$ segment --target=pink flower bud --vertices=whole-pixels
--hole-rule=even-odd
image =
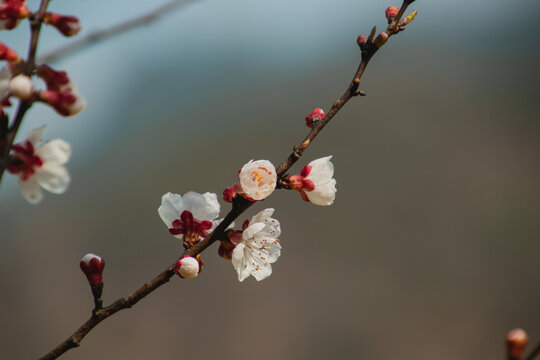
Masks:
[[[385,14],[389,22],[392,22],[395,18],[399,12],[399,8],[398,8],[395,6],[391,6],[386,9]]]
[[[232,202],[234,198],[237,194],[243,195],[243,191],[241,186],[239,182],[235,182],[233,185],[225,189],[223,193],[223,200],[226,202],[232,203]]]
[[[65,36],[71,36],[75,35],[80,31],[81,27],[80,23],[77,17],[73,16],[62,15],[57,13],[53,13],[47,12],[44,18],[44,22],[55,27]]]
[[[9,62],[13,62],[18,60],[19,58],[17,53],[13,50],[9,48],[4,44],[0,42],[0,60],[5,60]]]
[[[314,124],[321,120],[325,118],[326,115],[325,115],[324,111],[320,108],[316,108],[311,112],[313,113],[308,114],[305,119],[306,123],[306,126],[312,128]]]
[[[179,259],[175,265],[174,270],[181,278],[193,278],[197,277],[201,269],[200,265],[198,260],[192,257],[188,256],[184,256]]]
[[[381,32],[375,39],[374,41],[374,45],[378,48],[382,47],[386,42],[388,39],[388,34],[385,32]]]
[[[360,35],[359,37],[358,35],[357,42],[358,46],[362,47],[367,43],[367,39],[364,35]]]
[[[102,276],[103,270],[105,265],[105,261],[100,257],[96,255],[89,253],[82,258],[80,262],[80,267],[83,272],[86,276],[91,286],[92,285],[99,285],[103,283]]]
[[[519,360],[521,357],[524,349],[528,342],[528,334],[522,329],[519,328],[511,330],[508,334],[506,339],[508,355],[509,359],[514,360]]]
[[[32,96],[33,92],[33,85],[32,81],[29,76],[23,75],[18,75],[11,79],[8,85],[8,89],[11,94],[16,97],[23,100],[27,100]]]
[[[46,103],[52,107],[60,114],[64,116],[71,116],[76,114],[83,110],[86,104],[85,100],[78,94],[70,90],[54,91],[50,91],[46,90],[39,93],[40,100]]]

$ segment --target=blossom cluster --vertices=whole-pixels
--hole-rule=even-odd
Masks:
[[[9,118],[5,110],[10,107],[13,97],[25,104],[19,108],[28,108],[35,102],[41,102],[51,107],[60,115],[71,116],[80,112],[85,106],[85,101],[65,71],[56,70],[45,64],[33,65],[34,58],[28,59],[28,63],[19,57],[18,53],[0,41],[0,60],[7,62],[0,70],[0,116],[5,124],[9,124]],[[8,172],[19,177],[19,184],[24,198],[31,203],[38,203],[43,197],[41,188],[57,194],[64,193],[70,181],[70,177],[64,165],[70,159],[71,147],[65,140],[57,139],[42,144],[42,136],[46,126],[31,130],[26,139],[12,146],[8,158],[3,160]],[[32,18],[34,22],[39,16],[44,24],[52,26],[66,36],[72,36],[78,33],[81,27],[77,17],[50,12],[41,14],[29,12],[26,0],[0,0],[0,30],[13,30],[24,18]],[[46,84],[46,89],[35,89],[31,76],[36,75]],[[6,126],[0,129],[0,144],[8,132],[17,130]]]
[[[272,264],[277,261],[281,253],[281,244],[279,238],[281,234],[281,226],[278,220],[272,217],[274,213],[274,208],[268,208],[259,212],[250,219],[243,222],[241,229],[235,230],[233,222],[224,232],[224,238],[220,240],[218,254],[232,263],[240,282],[252,275],[259,282],[272,274]],[[169,192],[163,195],[158,211],[170,234],[182,241],[184,248],[189,250],[211,234],[223,220],[218,220],[220,207],[216,194],[191,192],[181,195]],[[282,182],[282,187],[299,191],[304,200],[317,205],[331,205],[335,199],[336,182],[333,176],[334,168],[329,156],[311,162],[303,168],[300,174],[279,177]],[[278,183],[278,177],[274,165],[266,160],[250,160],[238,173],[239,181],[223,191],[223,200],[229,203],[241,198],[251,201],[262,201],[274,192]],[[199,253],[196,258],[185,256],[179,259],[174,268],[175,272],[182,278],[192,278],[197,276],[203,268]]]

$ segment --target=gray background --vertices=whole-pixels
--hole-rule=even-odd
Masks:
[[[239,284],[231,264],[218,257],[216,245],[204,254],[205,270],[195,281],[175,279],[133,308],[106,320],[85,339],[81,347],[66,354],[65,359],[404,359],[504,359],[504,334],[513,327],[524,327],[534,341],[540,338],[539,254],[540,250],[539,80],[538,1],[417,1],[412,8],[420,13],[408,30],[391,39],[371,62],[360,86],[369,96],[352,100],[312,145],[294,171],[315,158],[334,154],[338,192],[334,206],[319,207],[303,202],[297,193],[279,191],[245,216],[271,206],[282,225],[282,254],[271,277],[258,284],[251,278]],[[6,176],[0,188],[0,297],[0,359],[35,359],[52,349],[89,317],[92,301],[87,284],[77,264],[87,251],[105,257],[105,304],[134,290],[173,262],[181,250],[181,243],[170,236],[156,211],[164,192],[221,192],[236,179],[236,172],[247,160],[265,158],[278,165],[307,133],[303,118],[315,107],[329,108],[347,86],[360,58],[354,39],[375,25],[385,28],[384,10],[391,2],[339,0],[231,0],[201,0],[151,25],[92,47],[53,65],[68,71],[89,103],[83,113],[73,118],[60,118],[50,109],[38,104],[29,112],[20,135],[47,122],[46,139],[64,138],[74,146],[69,168],[73,181],[65,196],[48,195],[39,206],[30,206],[22,199],[14,177]],[[149,1],[54,0],[51,10],[80,16],[84,33],[147,11],[156,5]],[[13,32],[1,32],[1,41],[25,53],[29,34],[24,24]],[[40,51],[67,42],[52,29],[45,29]],[[230,208],[222,201],[223,215]]]

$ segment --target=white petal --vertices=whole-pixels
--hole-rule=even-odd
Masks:
[[[44,132],[46,128],[46,125],[44,125],[40,127],[32,130],[28,133],[28,140],[35,146],[42,141],[42,137]]]
[[[250,223],[261,222],[262,222],[266,219],[271,217],[275,210],[272,208],[268,208],[261,211],[252,217]]]
[[[246,250],[245,244],[241,243],[234,248],[231,261],[234,267],[237,272],[239,281],[243,281],[244,280],[251,275],[252,267],[251,262],[247,261],[246,256],[249,257]]]
[[[334,165],[330,160],[333,156],[328,156],[323,158],[318,159],[311,162],[309,164],[312,168],[310,174],[305,178],[312,180],[316,185],[319,183],[324,183],[328,181],[333,177],[334,171]]]
[[[279,241],[277,238],[265,237],[261,232],[255,236],[255,240],[252,245],[253,249],[257,252],[258,257],[265,261],[270,263],[274,263],[278,259],[281,254],[281,246]]]
[[[220,206],[217,200],[217,195],[214,193],[208,193],[201,194],[194,192],[190,191],[183,196],[184,207],[192,213],[194,218],[200,221],[204,221],[206,220],[211,221],[215,219],[219,216]]]
[[[71,155],[71,148],[70,144],[65,141],[61,139],[55,139],[46,143],[37,149],[36,153],[40,158],[46,162],[52,162],[61,165],[65,164],[69,159]]]
[[[65,192],[70,182],[70,175],[65,167],[54,163],[49,163],[45,162],[42,167],[36,170],[34,176],[38,182],[44,189],[56,194],[61,194]]]
[[[39,184],[34,176],[32,176],[28,179],[23,181],[22,179],[19,180],[19,184],[23,196],[28,202],[32,204],[36,204],[40,202],[43,198],[43,194]]]
[[[267,197],[275,190],[277,178],[275,168],[268,160],[260,160],[254,161],[252,160],[243,166],[240,173],[240,183],[243,190],[248,196],[255,200],[261,200]]]
[[[267,263],[263,265],[259,264],[256,268],[252,273],[252,277],[253,275],[257,281],[260,281],[265,279],[271,275],[272,273],[272,268],[270,264]]]
[[[250,224],[244,231],[242,235],[244,241],[254,238],[255,234],[261,231],[265,228],[265,224],[263,223],[253,223],[255,224]]]
[[[331,205],[335,199],[336,187],[335,188],[336,183],[336,179],[332,179],[326,183],[321,185],[317,185],[313,191],[305,191],[308,198],[313,204],[325,206],[326,205]]]
[[[158,210],[159,215],[168,228],[172,228],[172,222],[175,220],[180,218],[180,215],[185,209],[183,205],[182,197],[178,194],[168,192],[162,196],[162,202]]]

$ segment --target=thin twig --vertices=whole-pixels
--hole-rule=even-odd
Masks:
[[[68,338],[40,360],[51,360],[57,358],[67,351],[80,345],[83,338],[99,323],[119,311],[131,307],[155,290],[169,281],[174,274],[174,264],[173,264],[133,293],[114,301],[110,306],[94,312],[91,318],[87,321]],[[302,155],[305,150],[328,123],[351,98],[359,94],[358,89],[360,80],[369,61],[379,48],[373,45],[362,51],[362,58],[360,63],[351,83],[345,92],[334,104],[324,119],[317,123],[304,140],[277,168],[278,182],[283,180],[286,176],[285,174],[290,168]],[[182,256],[188,255],[193,257],[199,254],[215,242],[226,237],[225,230],[235,219],[255,203],[237,195],[233,200],[233,206],[224,219],[209,236],[183,252]],[[397,33],[401,30],[397,26],[406,8],[415,0],[404,0],[403,4],[398,15],[394,21],[388,25],[387,32],[389,36]]]
[[[149,24],[155,21],[161,17],[169,13],[175,8],[181,6],[185,6],[198,0],[172,0],[150,12],[118,24],[106,29],[96,31],[79,38],[68,44],[52,51],[38,58],[38,63],[51,63],[59,59],[59,58],[74,54],[76,52],[88,46],[98,42],[121,34],[140,26]]]

